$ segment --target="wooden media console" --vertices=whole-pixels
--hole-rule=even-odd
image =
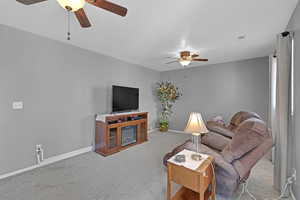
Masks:
[[[111,114],[105,115],[100,115],[96,117],[95,134],[95,152],[100,154],[106,156],[116,153],[130,147],[134,145],[140,144],[148,140],[148,112],[140,112],[138,113]]]

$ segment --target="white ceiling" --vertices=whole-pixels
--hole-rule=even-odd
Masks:
[[[183,68],[177,63],[169,65],[164,64],[169,61],[166,57],[175,55],[179,50],[194,50],[200,53],[202,57],[208,58],[209,62],[204,64],[211,64],[264,56],[272,52],[276,34],[284,31],[298,0],[112,0],[113,2],[124,6],[128,8],[128,15],[123,18],[88,4],[84,5],[86,12],[93,26],[89,29],[81,29],[74,16],[71,21],[72,41],[66,41],[66,14],[55,0],[51,0],[31,6],[25,6],[13,0],[1,0],[0,23],[14,27],[87,49],[117,58],[132,63],[138,64],[161,71]],[[237,40],[238,35],[246,35],[246,40]],[[202,65],[195,62],[192,66]]]

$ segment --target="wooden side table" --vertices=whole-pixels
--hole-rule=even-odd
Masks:
[[[206,200],[210,199],[211,200],[215,200],[215,180],[213,162],[213,157],[209,156],[196,170],[192,170],[183,166],[180,166],[168,161],[167,166],[168,170],[167,183],[167,200]],[[182,186],[176,193],[172,198],[172,181]]]

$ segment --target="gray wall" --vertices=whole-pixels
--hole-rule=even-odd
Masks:
[[[206,120],[213,116],[222,115],[228,121],[233,114],[241,110],[247,110],[256,112],[265,119],[267,119],[268,98],[268,91],[269,87],[268,76],[269,61],[267,57],[254,59],[221,64],[211,65],[164,72],[160,75],[162,80],[170,80],[183,90],[183,97],[178,101],[174,107],[174,114],[171,119],[170,124],[170,129],[183,130],[189,114],[189,113],[193,111],[201,112]]]
[[[300,4],[299,2],[290,21],[288,25],[287,29],[295,31],[295,138],[293,146],[294,151],[293,153],[295,156],[295,167],[297,171],[298,175],[300,172],[300,161],[299,157],[300,147],[299,143],[300,141],[300,110],[299,111],[300,103]],[[296,197],[298,200],[300,197],[300,189],[299,174],[297,177],[297,183],[294,189]]]
[[[155,126],[157,107],[153,93],[153,88],[160,77],[158,72],[101,55],[69,45],[4,26],[0,24],[0,164],[0,174],[9,172],[35,164],[35,144],[42,144],[45,150],[45,156],[49,157],[92,145],[94,129],[94,114],[110,112],[111,104],[111,85],[116,84],[140,88],[140,110],[150,112],[151,128]],[[24,102],[24,110],[12,110],[12,102],[18,100]]]

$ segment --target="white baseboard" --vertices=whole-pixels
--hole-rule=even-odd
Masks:
[[[183,131],[175,130],[170,129],[167,131],[171,132],[178,133],[186,133]]]
[[[33,170],[37,168],[52,164],[56,162],[64,160],[78,155],[83,154],[88,152],[93,151],[93,147],[91,146],[88,147],[80,149],[74,151],[59,155],[48,158],[39,164],[38,164],[28,167],[11,172],[4,174],[0,175],[0,180],[3,179],[13,176],[29,171]],[[156,128],[148,130],[148,133],[152,133],[153,132],[158,131],[158,128]],[[171,132],[180,133],[185,133],[182,131],[172,130],[168,130]]]
[[[184,133],[186,132],[182,131],[170,129],[169,128],[168,132],[180,133]],[[148,133],[155,132],[155,131],[159,131],[159,128],[156,128],[148,130]]]
[[[150,133],[154,132],[158,130],[158,128],[153,128],[155,129],[150,129],[149,128],[148,133]]]
[[[30,171],[34,169],[48,165],[53,163],[67,159],[72,157],[86,153],[92,151],[93,147],[91,146],[88,147],[80,149],[74,151],[59,155],[48,158],[39,164],[34,165],[29,167],[12,172],[1,175],[0,176],[0,180],[3,179],[20,174],[25,172]]]

